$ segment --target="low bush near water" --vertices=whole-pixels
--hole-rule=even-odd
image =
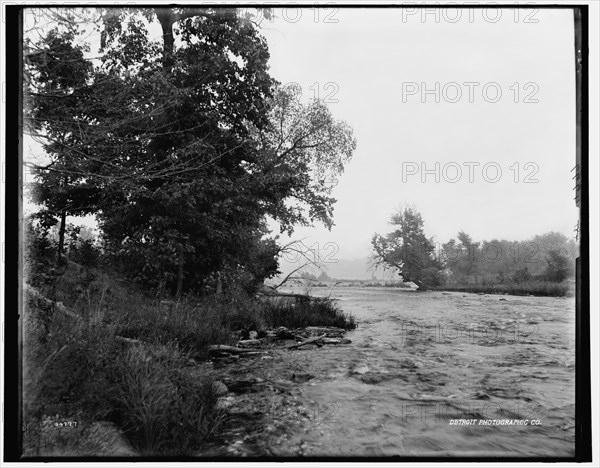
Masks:
[[[349,330],[357,327],[353,316],[345,313],[339,308],[328,298],[308,298],[301,300],[296,303],[284,300],[277,300],[273,302],[269,302],[265,304],[263,313],[265,320],[270,327],[284,326],[288,328],[298,328],[310,326],[328,326],[337,327]]]

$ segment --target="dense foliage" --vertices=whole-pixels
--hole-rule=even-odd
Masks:
[[[468,235],[461,231],[458,235],[459,243],[453,239],[441,246],[441,253],[446,270],[447,282],[451,284],[473,284],[480,283],[486,285],[516,283],[523,283],[534,280],[556,282],[560,282],[573,277],[575,272],[575,260],[578,254],[578,249],[576,243],[562,234],[553,232],[535,236],[529,240],[520,242],[494,239],[490,241],[474,242]]]
[[[102,253],[110,265],[161,294],[220,289],[242,284],[249,291],[277,273],[279,248],[266,227],[267,216],[279,222],[282,231],[291,233],[296,225],[308,225],[316,221],[331,227],[334,201],[330,195],[331,187],[318,175],[326,173],[329,182],[342,171],[357,145],[347,124],[335,120],[323,102],[301,103],[293,90],[282,89],[269,74],[267,45],[256,26],[233,9],[170,8],[55,10],[50,28],[33,28],[26,41],[26,125],[28,133],[40,142],[50,162],[30,164],[35,176],[30,193],[42,209],[36,214],[40,230],[59,224],[58,258],[63,254],[67,216],[96,214],[102,234]],[[100,47],[85,40],[94,24]],[[149,32],[160,24],[162,37]]]

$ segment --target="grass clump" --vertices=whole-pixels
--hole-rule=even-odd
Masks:
[[[186,302],[167,304],[145,304],[128,311],[128,313],[114,319],[119,336],[141,340],[145,342],[157,345],[177,345],[182,352],[188,353],[197,358],[205,358],[207,349],[211,344],[228,343],[231,339],[231,332],[224,322],[223,307],[210,299],[199,303]]]
[[[141,455],[188,456],[197,455],[202,448],[205,440],[219,427],[225,413],[217,408],[218,395],[209,379],[199,381],[190,377],[182,364],[180,355],[176,349],[164,347],[158,355],[142,348],[130,348],[118,365],[119,379],[119,396],[117,402],[119,410],[119,423],[128,439]]]
[[[345,313],[329,298],[316,298],[307,296],[306,299],[292,302],[283,298],[265,303],[263,313],[266,323],[271,327],[275,327],[284,326],[288,328],[300,328],[310,326],[318,326],[337,327],[349,330],[356,328],[356,323],[353,316]]]

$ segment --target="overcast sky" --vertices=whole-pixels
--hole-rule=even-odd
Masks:
[[[493,239],[523,240],[548,231],[559,231],[572,238],[578,215],[573,198],[573,169],[575,162],[575,91],[573,15],[571,10],[522,10],[517,13],[513,10],[463,10],[461,18],[455,9],[424,16],[414,10],[386,9],[342,9],[321,10],[316,18],[314,10],[276,10],[276,20],[262,22],[263,33],[269,43],[272,75],[282,83],[299,82],[306,100],[314,95],[317,82],[321,99],[328,99],[334,116],[352,125],[359,146],[332,194],[338,199],[334,216],[335,226],[330,232],[324,227],[297,229],[293,238],[307,237],[308,244],[336,242],[340,260],[364,258],[370,254],[370,240],[374,232],[387,233],[390,214],[401,205],[412,204],[423,214],[426,234],[444,243],[464,229],[474,240]]]

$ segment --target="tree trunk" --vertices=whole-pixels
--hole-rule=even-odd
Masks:
[[[66,212],[64,209],[61,213],[61,218],[59,230],[59,238],[58,247],[57,258],[59,262],[61,261],[64,249],[64,241],[66,226]]]
[[[171,66],[173,62],[174,44],[173,28],[172,27],[175,22],[196,16],[207,18],[215,17],[212,13],[209,13],[209,8],[198,8],[190,7],[184,8],[177,13],[175,13],[170,7],[154,8],[158,20],[161,25],[163,36],[163,65],[166,69]]]
[[[173,31],[172,27],[176,19],[171,9],[172,8],[157,8],[155,9],[157,17],[162,29],[163,41],[163,67],[168,68],[172,65],[173,61],[174,42]]]

